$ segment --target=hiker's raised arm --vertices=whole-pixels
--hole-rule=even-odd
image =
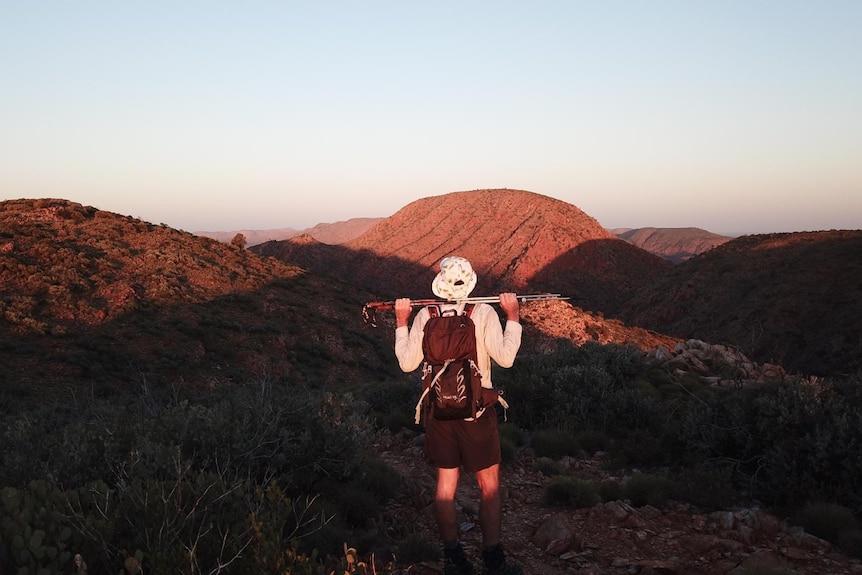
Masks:
[[[412,308],[410,298],[400,298],[395,300],[395,307],[396,327],[407,327]]]
[[[500,294],[499,299],[501,309],[505,312],[508,321],[519,322],[519,303],[515,293],[508,292]]]

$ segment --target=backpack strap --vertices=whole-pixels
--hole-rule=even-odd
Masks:
[[[439,305],[434,304],[426,306],[429,312],[429,318],[440,317],[443,315]],[[476,304],[470,303],[465,304],[464,313],[461,315],[466,315],[467,317],[471,317]]]

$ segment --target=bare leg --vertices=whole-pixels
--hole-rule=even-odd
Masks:
[[[435,501],[435,515],[439,532],[443,542],[450,542],[458,539],[458,530],[455,498],[459,477],[459,468],[438,468]]]
[[[499,487],[499,463],[476,472],[476,477],[478,485],[481,491],[481,504],[479,512],[479,523],[482,530],[484,548],[492,547],[500,542],[502,517],[502,502]]]

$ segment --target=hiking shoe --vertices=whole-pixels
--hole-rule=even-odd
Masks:
[[[473,565],[463,554],[461,557],[456,559],[450,558],[444,558],[444,575],[473,575]]]
[[[482,575],[523,575],[523,571],[520,566],[513,564],[507,564],[504,553],[500,545],[496,545],[493,549],[483,551],[483,557],[484,563]]]

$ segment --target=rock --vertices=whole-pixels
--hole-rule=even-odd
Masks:
[[[743,525],[739,527],[736,533],[739,541],[747,545],[751,545],[753,540],[753,531],[748,525]]]
[[[637,514],[630,514],[621,524],[623,527],[631,529],[639,529],[644,527],[648,524],[644,519]]]
[[[792,530],[788,538],[788,540],[793,546],[804,549],[815,550],[825,550],[829,548],[829,543],[815,536],[802,531]]]
[[[680,546],[690,553],[697,555],[701,555],[714,548],[718,540],[714,535],[700,534],[682,536],[678,540]]]
[[[641,542],[646,541],[649,537],[649,533],[645,530],[637,530],[633,532],[633,537],[636,541]]]
[[[555,514],[543,522],[537,529],[532,538],[532,542],[538,547],[548,554],[558,555],[570,549],[574,540],[574,534],[566,518],[563,514]]]
[[[735,523],[735,517],[733,512],[729,511],[717,511],[710,514],[709,518],[716,523],[719,528],[725,530],[732,530]]]
[[[786,524],[782,520],[759,509],[756,511],[757,523],[757,537],[762,540],[767,541],[774,541],[777,535],[786,529]]]
[[[618,501],[611,501],[604,504],[604,509],[610,511],[618,521],[622,521],[634,513],[634,509],[629,505],[622,501],[616,500]]]

